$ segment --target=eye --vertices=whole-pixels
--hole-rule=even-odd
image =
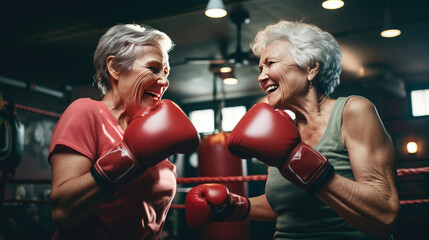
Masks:
[[[273,61],[269,61],[268,60],[267,65],[269,68],[272,64],[277,63]]]
[[[154,73],[159,73],[160,72],[160,68],[152,66],[148,67],[148,69],[152,71]]]

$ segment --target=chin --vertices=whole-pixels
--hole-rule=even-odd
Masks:
[[[273,104],[269,102],[268,104],[273,108],[275,109],[279,109],[279,106],[277,104]]]
[[[151,107],[156,106],[154,105],[158,102],[152,99],[144,99],[146,100],[142,100],[141,104],[140,102],[140,107],[142,108],[147,107]]]
[[[268,103],[272,108],[276,109],[280,109],[280,105],[279,101],[272,98],[268,97]]]

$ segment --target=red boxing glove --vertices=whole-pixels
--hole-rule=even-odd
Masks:
[[[187,153],[197,149],[199,142],[199,136],[195,128],[188,118],[184,113],[176,104],[169,100],[161,100],[153,107],[146,107],[137,112],[131,121],[124,133],[123,141],[95,162],[91,170],[92,175],[97,182],[114,190],[125,185],[140,175],[145,169],[158,163],[174,153]]]
[[[212,221],[218,222],[223,221],[227,222],[230,221],[242,221],[247,217],[250,210],[250,203],[246,197],[240,196],[229,192],[228,188],[220,184],[202,184],[191,189],[187,194],[185,200],[185,207],[186,219],[189,227],[196,230],[201,230],[209,226]]]
[[[228,142],[228,148],[232,154],[240,158],[246,159],[254,157],[271,166],[277,167],[282,175],[297,186],[310,192],[315,192],[322,187],[324,183],[332,177],[334,172],[333,167],[323,155],[311,147],[301,141],[299,132],[289,115],[282,110],[276,110],[265,103],[257,103],[243,117],[231,133]]]

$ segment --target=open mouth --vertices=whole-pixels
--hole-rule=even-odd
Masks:
[[[266,88],[268,89],[264,90],[268,93],[266,94],[269,94],[276,91],[279,87],[279,85],[272,85]]]
[[[144,93],[148,95],[153,99],[155,100],[159,100],[161,96],[161,94],[160,93],[156,91],[146,90]]]

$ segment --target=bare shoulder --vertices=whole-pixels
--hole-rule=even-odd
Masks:
[[[377,122],[381,122],[381,121],[375,106],[371,101],[363,97],[353,96],[348,101],[344,109],[343,116],[343,124],[346,128],[347,125],[352,126],[358,126],[361,124],[365,124]]]
[[[365,113],[376,113],[376,109],[373,103],[369,100],[363,97],[357,96],[352,96],[348,101],[344,110],[344,114],[351,115],[354,117],[357,115]]]
[[[363,97],[353,96],[349,100],[344,109],[343,116],[342,130],[343,134],[343,139],[344,143],[347,143],[347,140],[354,139],[368,139],[377,135],[383,138],[387,134],[383,124],[379,116],[375,106],[371,101]]]

